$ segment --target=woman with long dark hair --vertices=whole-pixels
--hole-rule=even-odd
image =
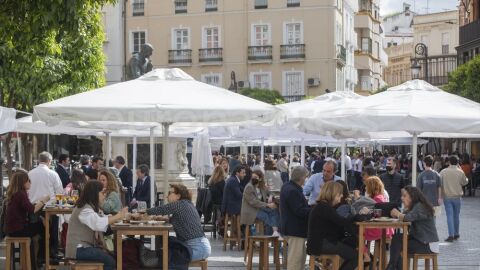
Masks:
[[[401,199],[405,209],[403,213],[396,209],[392,209],[390,215],[402,221],[412,222],[408,234],[408,254],[417,253],[439,253],[439,240],[435,224],[434,211],[433,207],[418,188],[410,186],[407,186],[402,189]],[[399,233],[394,235],[392,241],[390,249],[390,261],[387,268],[389,270],[402,269],[402,262],[400,254],[403,242],[403,234]]]
[[[65,188],[66,195],[67,194],[71,194],[69,193],[73,190],[78,190],[79,194],[79,196],[82,192],[84,187],[87,182],[87,179],[85,173],[80,169],[74,169],[70,178],[70,182]]]
[[[102,238],[102,233],[106,231],[109,225],[115,222],[122,220],[125,215],[128,211],[128,208],[123,208],[120,212],[113,216],[108,216],[100,215],[100,206],[106,198],[103,184],[96,180],[90,180],[86,184],[82,193],[70,218],[66,249],[66,257],[80,260],[95,261],[104,263],[104,269],[111,270],[115,269],[115,259],[101,246]]]

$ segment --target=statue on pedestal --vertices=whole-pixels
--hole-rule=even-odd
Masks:
[[[188,161],[186,157],[186,145],[184,142],[181,142],[177,143],[177,150],[176,148],[177,160],[178,170],[181,172],[188,171],[187,166],[188,165]]]
[[[149,57],[153,54],[153,47],[150,43],[146,43],[141,46],[140,52],[133,54],[132,58],[128,62],[126,73],[127,80],[135,79],[152,70],[153,66]]]

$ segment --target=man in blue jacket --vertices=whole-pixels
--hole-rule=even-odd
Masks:
[[[138,177],[133,195],[133,198],[137,201],[145,201],[147,205],[147,207],[153,207],[153,205],[150,205],[150,183],[149,168],[146,164],[142,164],[137,167],[136,173],[137,177]]]
[[[307,236],[309,214],[311,209],[307,202],[303,193],[303,186],[310,172],[303,166],[297,166],[292,169],[290,181],[285,183],[281,188],[280,199],[280,228],[281,232],[288,242],[288,270],[305,270],[306,252],[306,248],[305,244]]]
[[[240,182],[244,178],[246,174],[244,165],[239,165],[232,170],[232,174],[227,180],[224,189],[222,205],[222,213],[226,213],[230,215],[240,215],[243,195],[243,191]]]

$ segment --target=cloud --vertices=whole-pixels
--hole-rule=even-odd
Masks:
[[[396,0],[380,0],[380,11],[381,15],[387,15],[392,13],[402,11],[403,3],[407,3],[411,5],[411,9],[418,13],[423,14],[427,13],[427,5],[428,7],[428,13],[443,12],[441,11],[452,10],[457,9],[457,1],[451,0],[406,0],[402,1]]]

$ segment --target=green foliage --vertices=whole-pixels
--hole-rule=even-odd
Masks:
[[[285,101],[283,97],[278,91],[274,90],[263,89],[255,88],[245,88],[240,91],[240,94],[247,96],[260,101],[274,105],[285,103]]]
[[[373,93],[373,94],[377,94],[385,91],[391,86],[385,85],[383,86]]]
[[[480,102],[480,55],[470,61],[460,66],[454,71],[449,74],[449,83],[443,88],[449,92],[470,99],[476,102]]]
[[[34,105],[101,86],[105,84],[103,47],[104,35],[102,27],[101,6],[115,1],[111,0],[2,0],[0,7],[0,104],[26,111],[31,111]]]

